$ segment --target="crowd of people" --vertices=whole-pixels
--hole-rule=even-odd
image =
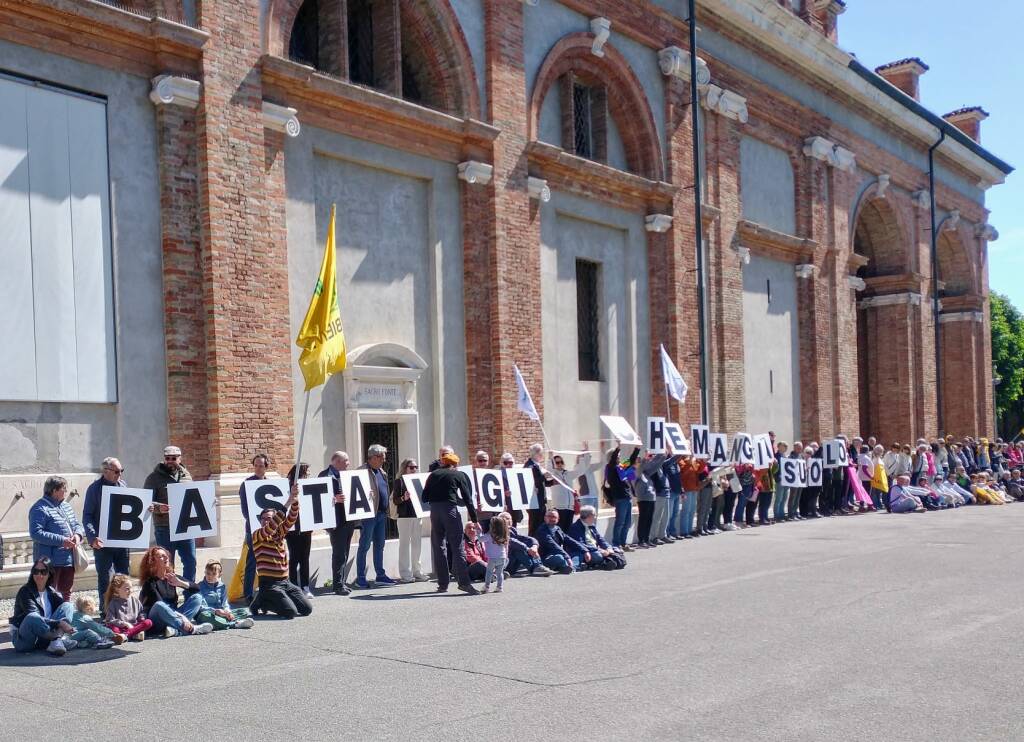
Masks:
[[[615,448],[595,463],[589,451],[578,454],[574,469],[567,469],[564,456],[535,443],[523,465],[531,469],[533,493],[524,515],[514,502],[506,477],[503,512],[482,512],[472,483],[451,446],[442,446],[423,487],[421,517],[402,477],[420,471],[416,459],[403,460],[393,482],[386,473],[387,449],[371,445],[365,457],[376,514],[366,521],[348,521],[340,475],[352,464],[346,452],[337,450],[319,476],[332,478],[337,527],[330,530],[332,592],[346,596],[354,589],[436,580],[436,592],[448,592],[451,580],[465,593],[503,592],[506,578],[623,569],[629,552],[750,527],[867,512],[904,513],[1024,501],[1024,442],[950,437],[882,446],[874,438],[840,438],[848,448],[847,465],[826,469],[820,486],[785,487],[781,473],[783,459],[822,458],[825,449],[816,442],[780,442],[770,433],[774,457],[766,468],[740,462],[713,468],[697,457]],[[196,542],[169,539],[167,484],[191,480],[179,448],[170,445],[143,485],[153,491],[154,543],[142,555],[137,596],[129,574],[129,550],[105,545],[98,535],[102,487],[125,486],[118,458],[103,459],[100,476],[86,491],[81,522],[67,500],[68,481],[56,475],[45,480],[42,497],[29,509],[29,531],[35,547],[30,577],[18,593],[10,623],[12,643],[17,651],[43,650],[58,656],[76,647],[107,648],[155,634],[162,637],[205,635],[217,630],[253,628],[253,617],[271,614],[288,619],[311,614],[314,596],[310,573],[311,531],[291,530],[299,520],[298,481],[309,476],[307,463],[288,471],[291,490],[283,512],[270,507],[259,514],[259,528],[246,532],[242,606],[231,607],[219,560],[208,561],[202,581],[196,582]],[[71,604],[75,573],[83,564],[86,541],[91,545],[97,572],[99,603],[82,594]],[[399,578],[390,577],[383,566],[387,519],[397,521]],[[421,562],[422,517],[429,518],[433,570],[430,575]],[[601,499],[614,511],[609,542],[596,525]],[[266,454],[256,454],[250,479],[266,479],[272,462]],[[355,579],[348,583],[347,568],[355,530],[359,528]],[[474,458],[475,467],[490,469],[490,454],[478,450]],[[513,453],[500,456],[501,469],[517,466]],[[243,484],[239,497],[246,524],[249,516]],[[367,557],[372,557],[375,578],[368,580]],[[604,467],[600,486],[595,474]]]

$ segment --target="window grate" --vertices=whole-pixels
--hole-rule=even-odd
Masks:
[[[364,85],[371,86],[375,85],[372,9],[372,4],[370,0],[348,0],[348,40],[349,78],[351,82]]]
[[[572,100],[573,104],[573,132],[574,138],[573,147],[576,155],[590,159],[594,157],[593,134],[593,94],[590,87],[574,83]]]
[[[289,59],[318,68],[319,54],[319,17],[318,0],[305,0],[296,15],[289,42]]]
[[[579,381],[600,381],[600,343],[599,296],[600,264],[585,260],[576,260],[576,267],[578,356]]]

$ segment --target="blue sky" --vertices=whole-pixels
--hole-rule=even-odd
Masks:
[[[845,50],[855,54],[864,65],[871,68],[905,57],[918,56],[931,68],[920,78],[921,102],[939,116],[962,106],[981,105],[991,116],[981,124],[981,143],[986,149],[1018,169],[1003,184],[992,187],[986,194],[986,205],[991,211],[989,221],[999,231],[999,240],[989,243],[991,289],[1010,296],[1017,308],[1024,310],[1024,172],[1024,138],[1020,135],[1024,122],[1024,75],[1020,71],[1021,43],[1019,33],[1024,23],[1024,3],[1019,0],[992,0],[969,4],[959,0],[847,0],[847,10],[839,19],[839,44]]]

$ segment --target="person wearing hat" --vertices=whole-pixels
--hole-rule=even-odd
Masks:
[[[452,567],[457,578],[459,590],[474,595],[479,593],[470,583],[468,568],[463,542],[463,523],[458,509],[460,505],[466,507],[470,520],[476,524],[477,518],[471,484],[467,475],[457,469],[459,458],[454,452],[444,452],[441,458],[442,467],[431,472],[425,483],[422,498],[424,502],[430,505],[432,559],[437,581],[437,592],[446,593],[449,587],[449,573],[445,567],[448,553],[452,555]]]
[[[196,574],[196,548],[195,541],[191,539],[171,541],[170,534],[167,488],[169,484],[192,480],[191,475],[182,463],[182,451],[177,446],[169,445],[163,449],[163,459],[146,478],[143,487],[153,491],[153,514],[154,536],[156,543],[167,551],[170,556],[172,570],[176,555],[180,556],[182,563],[182,575],[186,581],[195,582]]]

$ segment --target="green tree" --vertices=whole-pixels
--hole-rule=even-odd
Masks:
[[[1013,438],[1024,423],[1024,317],[1005,295],[994,292],[990,295],[992,360],[995,374],[1001,380],[996,389],[996,406],[1001,432],[1004,437]]]

